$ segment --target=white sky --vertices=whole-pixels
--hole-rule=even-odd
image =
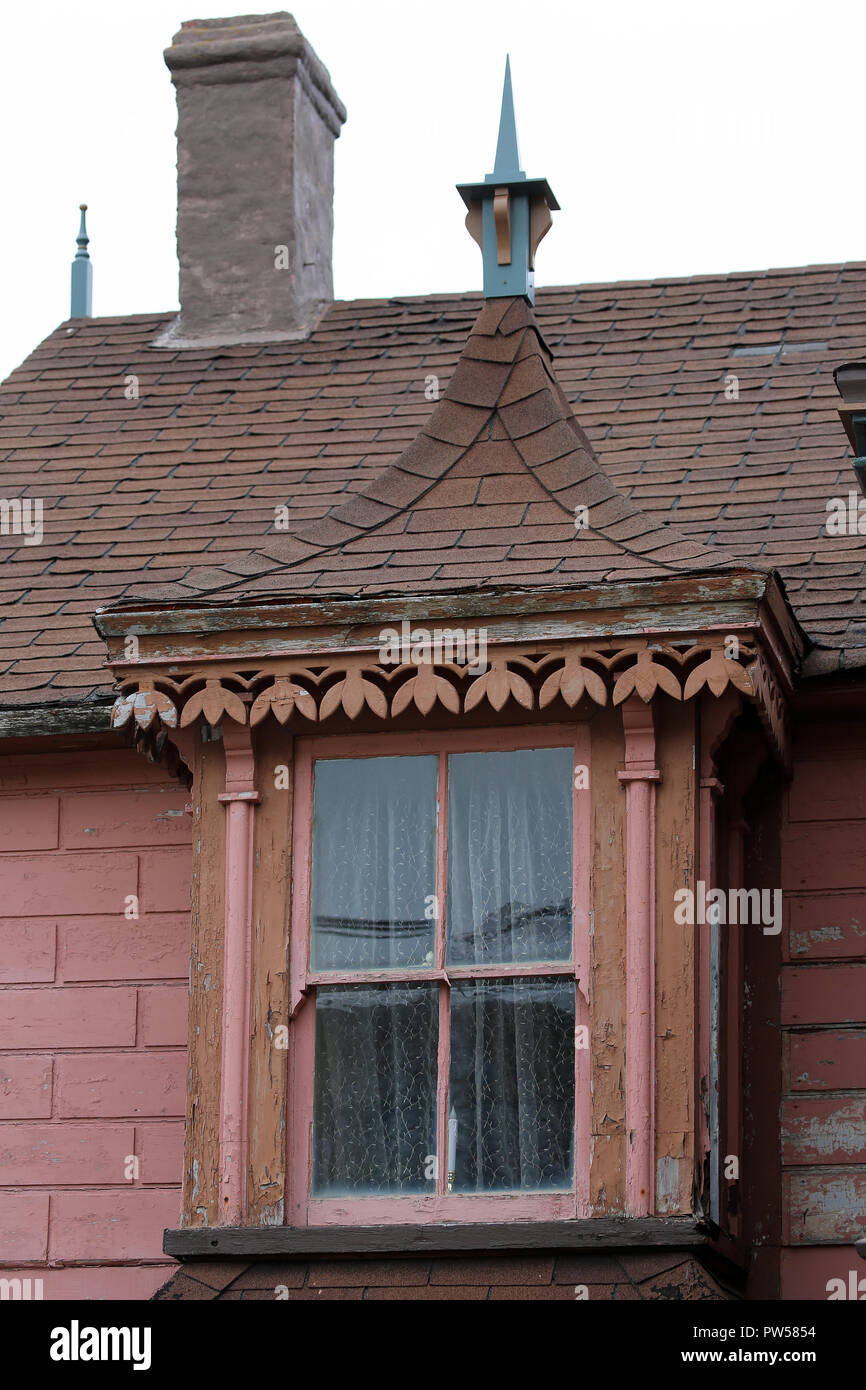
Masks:
[[[607,0],[295,0],[290,10],[326,67],[350,115],[336,147],[335,294],[341,299],[481,288],[481,255],[465,230],[455,183],[479,179],[492,169],[505,53],[510,50],[523,167],[529,175],[547,177],[562,207],[537,256],[539,286],[866,259],[863,181],[859,168],[866,7],[861,0],[723,0]],[[0,240],[3,284],[0,378],[69,314],[69,276],[80,201],[88,202],[96,316],[176,309],[174,89],[161,55],[183,19],[250,13],[250,1],[92,0],[29,0],[25,6],[3,5],[4,69],[0,97],[5,203]]]

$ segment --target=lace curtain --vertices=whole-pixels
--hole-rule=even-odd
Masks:
[[[439,983],[337,984],[317,988],[313,1190],[316,1194],[435,1192],[437,1165],[446,1162],[454,1192],[530,1191],[571,1187],[573,1164],[575,987],[573,978],[541,975],[490,979],[453,978],[450,992],[449,1153],[438,1155],[436,1110]],[[460,754],[449,757],[447,967],[567,961],[571,950],[572,749]],[[436,928],[430,907],[435,889],[437,757],[321,761],[316,768],[313,885],[313,968],[320,971],[433,968]]]

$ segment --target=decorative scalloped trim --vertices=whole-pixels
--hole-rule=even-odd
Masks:
[[[660,690],[675,700],[690,700],[705,688],[718,697],[730,684],[758,705],[763,722],[783,762],[787,763],[790,743],[788,711],[784,693],[764,655],[748,642],[740,641],[738,657],[728,656],[721,640],[691,645],[630,640],[620,643],[562,642],[504,645],[491,654],[484,673],[454,663],[388,666],[373,653],[345,655],[309,666],[286,658],[260,670],[243,663],[238,671],[216,677],[191,665],[175,681],[161,674],[125,681],[111,716],[116,729],[133,720],[139,730],[186,727],[201,717],[214,726],[226,718],[255,726],[271,715],[281,724],[303,729],[340,713],[355,721],[366,710],[385,722],[413,709],[426,718],[436,706],[456,717],[486,705],[499,712],[511,701],[526,711],[545,710],[559,697],[572,710],[584,699],[599,706],[620,704],[634,693],[648,704]]]

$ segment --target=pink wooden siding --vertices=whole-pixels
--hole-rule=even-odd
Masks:
[[[184,789],[132,751],[90,749],[78,752],[0,755],[0,1261],[3,1277],[42,1277],[44,1298],[149,1298],[172,1271],[161,1250],[163,1228],[178,1224],[185,1102],[190,849],[191,831]],[[133,894],[139,899],[139,920],[124,916],[125,900]],[[138,1158],[138,1178],[125,1179],[128,1157]]]
[[[781,1298],[824,1299],[829,1278],[847,1279],[851,1268],[866,1276],[851,1242],[866,1231],[866,735],[861,725],[806,725],[798,746],[782,839],[783,886],[785,910],[781,1008],[784,1076],[781,1115],[783,1240]]]

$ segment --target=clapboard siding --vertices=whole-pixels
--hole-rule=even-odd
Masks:
[[[781,1129],[784,1243],[792,1247],[849,1247],[866,1227],[866,749],[860,727],[811,723],[800,739],[788,796],[782,843],[782,880],[785,916],[781,988],[784,1066]],[[782,1261],[782,1298],[801,1297],[818,1275],[799,1261]],[[848,1255],[827,1256],[827,1269],[844,1265]]]

